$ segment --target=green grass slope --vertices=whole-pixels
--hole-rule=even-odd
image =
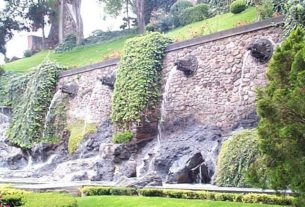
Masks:
[[[38,65],[47,57],[61,65],[71,68],[84,66],[99,62],[108,58],[119,56],[126,40],[131,37],[123,38],[86,47],[78,48],[68,52],[60,54],[56,54],[52,51],[44,51],[34,55],[31,57],[18,60],[8,64],[4,65],[4,69],[8,71],[25,72],[32,70],[32,68]],[[180,41],[189,39],[203,35],[219,31],[254,22],[256,18],[256,8],[250,8],[239,14],[235,14],[230,13],[219,15],[209,19],[187,25],[186,26],[169,31],[166,35],[176,41]]]
[[[239,203],[227,202],[212,201],[200,200],[187,200],[179,199],[159,198],[137,197],[133,197],[119,196],[121,197],[113,196],[99,196],[97,197],[86,197],[78,198],[78,207],[281,207],[274,205],[252,204]]]

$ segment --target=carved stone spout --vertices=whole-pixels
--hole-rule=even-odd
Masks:
[[[188,55],[185,59],[177,60],[175,63],[176,68],[177,66],[177,70],[183,71],[186,76],[190,76],[194,74],[197,70],[198,66],[198,61],[196,57],[191,55],[189,57]]]
[[[75,83],[71,83],[73,84],[68,84],[64,85],[59,88],[62,92],[62,93],[66,93],[67,94],[72,98],[76,97],[78,92],[78,88],[79,88],[77,84]]]
[[[271,59],[273,52],[273,45],[271,41],[266,39],[259,39],[250,44],[248,48],[247,48],[250,52],[252,56],[258,60],[258,61],[262,63],[266,63]]]
[[[114,88],[114,87],[116,79],[116,74],[112,74],[111,76],[106,76],[98,79],[103,83],[101,84],[108,86],[112,91]]]

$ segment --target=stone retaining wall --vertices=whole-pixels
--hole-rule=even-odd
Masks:
[[[263,64],[257,61],[251,56],[247,56],[247,47],[254,41],[261,38],[268,39],[276,45],[280,43],[282,38],[282,29],[276,25],[282,23],[283,17],[273,19],[229,30],[186,41],[173,44],[168,47],[163,70],[163,92],[167,84],[167,93],[163,93],[164,102],[164,117],[166,122],[180,118],[192,116],[204,124],[222,127],[226,131],[236,127],[241,124],[248,124],[255,119],[255,88],[266,85],[266,78],[265,76],[267,64]],[[70,100],[70,108],[68,113],[68,117],[70,122],[77,119],[82,119],[91,122],[100,123],[110,118],[111,110],[111,97],[112,91],[109,87],[102,85],[98,78],[111,75],[117,67],[118,60],[111,60],[82,68],[62,72],[59,86],[76,82],[79,86],[78,96]],[[199,65],[198,69],[194,75],[190,77],[186,77],[181,71],[177,71],[174,64],[177,60],[183,59],[190,55],[197,57]],[[171,78],[167,77],[171,74]]]

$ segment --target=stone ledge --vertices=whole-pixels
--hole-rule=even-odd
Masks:
[[[189,40],[174,43],[168,46],[166,50],[167,53],[170,52],[186,48],[191,47],[209,42],[215,41],[226,38],[242,34],[260,30],[271,27],[277,26],[284,23],[284,16],[279,16],[281,17],[277,17],[262,21],[243,26],[238,27],[203,36]],[[83,67],[73,69],[65,71],[60,74],[60,78],[62,78],[79,74],[84,73],[95,70],[118,65],[119,61],[119,57],[114,59],[111,59],[94,64]]]

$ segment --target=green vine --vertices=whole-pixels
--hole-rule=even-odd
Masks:
[[[132,124],[139,123],[143,117],[146,117],[150,111],[155,109],[159,101],[160,95],[160,84],[162,65],[162,61],[164,57],[166,47],[171,41],[159,33],[150,33],[144,36],[133,38],[126,43],[117,74],[117,76],[112,103],[112,121],[122,130],[128,130]]]
[[[48,61],[46,61],[38,67],[33,73],[23,76],[15,82],[12,81],[10,88],[10,92],[12,100],[13,114],[12,120],[7,134],[10,142],[24,148],[30,148],[33,144],[43,142],[43,133],[46,115],[51,101],[54,95],[59,72],[64,69]]]

